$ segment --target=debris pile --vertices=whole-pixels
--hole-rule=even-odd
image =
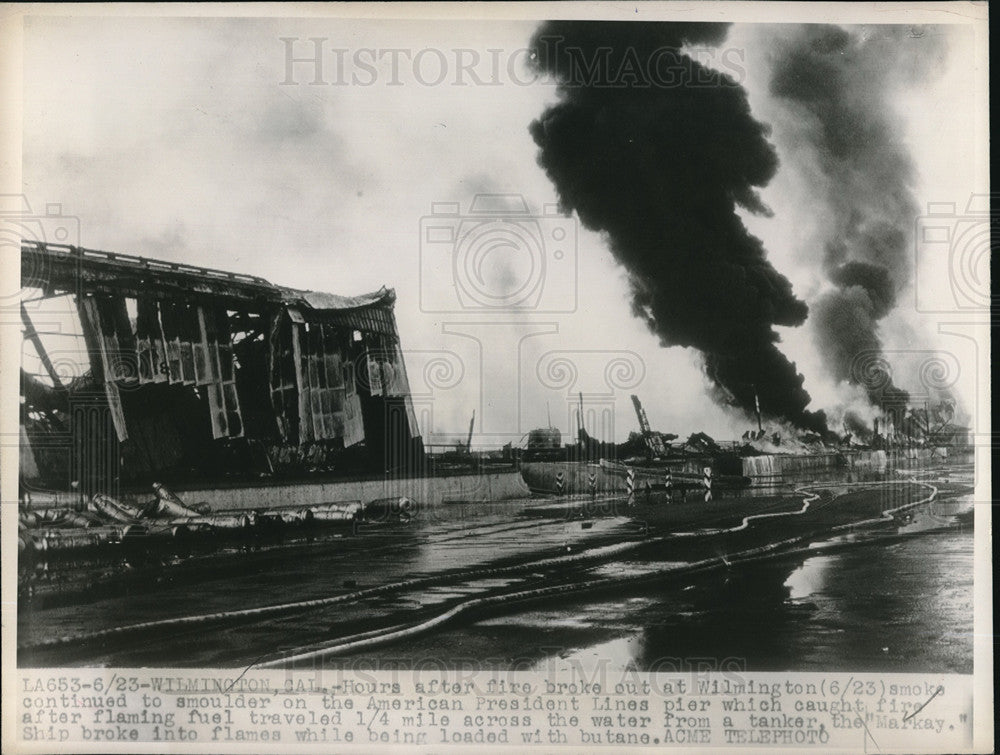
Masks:
[[[25,555],[58,553],[88,548],[175,544],[195,538],[239,538],[278,532],[290,527],[300,528],[339,525],[354,527],[363,517],[365,511],[360,502],[354,501],[260,509],[212,512],[205,503],[191,507],[160,483],[154,483],[155,498],[141,505],[133,505],[101,493],[95,494],[83,511],[66,508],[50,508],[34,511],[24,505],[19,513],[18,549]]]

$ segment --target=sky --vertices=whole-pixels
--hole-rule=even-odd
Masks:
[[[630,312],[625,272],[614,260],[603,236],[554,211],[557,192],[539,165],[528,125],[557,100],[556,86],[528,71],[526,49],[537,21],[460,22],[315,19],[84,18],[31,17],[24,29],[23,192],[37,215],[53,202],[79,220],[79,245],[258,275],[280,285],[351,295],[389,286],[397,292],[396,314],[421,431],[427,443],[448,443],[463,435],[475,410],[478,444],[516,441],[529,430],[549,423],[572,435],[581,391],[590,433],[621,441],[637,426],[629,394],[640,396],[654,428],[684,436],[700,430],[721,439],[736,438],[753,423],[747,416],[721,408],[710,400],[696,351],[664,347]],[[913,35],[914,56],[936,55],[930,74],[893,88],[900,137],[915,164],[917,201],[956,203],[958,216],[981,180],[973,114],[981,99],[970,73],[976,65],[971,28],[934,26]],[[735,24],[721,46],[701,51],[699,59],[732,74],[746,89],[754,117],[768,124],[781,165],[762,195],[774,215],[744,218],[799,297],[810,304],[826,285],[808,248],[818,223],[817,189],[794,127],[769,91],[769,53],[791,26]],[[942,316],[918,311],[921,272],[933,270],[916,249],[917,277],[880,328],[898,385],[920,392],[914,362],[935,351],[958,365],[953,388],[970,410],[978,395],[975,370],[977,344],[961,333],[940,332]],[[835,410],[857,399],[826,375],[808,323],[800,328],[780,328],[784,350],[804,375],[815,409]],[[516,221],[518,252],[506,247],[484,206]],[[475,245],[455,250],[456,229],[485,228]],[[520,309],[491,306],[497,301],[520,301]],[[472,211],[476,195],[493,198]]]

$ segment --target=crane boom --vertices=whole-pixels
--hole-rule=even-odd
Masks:
[[[658,434],[653,432],[651,428],[645,411],[638,397],[634,393],[631,397],[639,423],[640,429],[647,446],[654,456],[662,456],[666,451],[662,437]]]
[[[470,422],[467,440],[466,446],[466,450],[471,453],[471,444],[472,438],[475,419],[475,411],[474,409]]]

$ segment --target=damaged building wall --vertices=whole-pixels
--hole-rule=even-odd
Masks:
[[[349,332],[329,324],[307,321],[293,308],[276,313],[270,333],[271,395],[282,440],[285,444],[299,446],[321,441],[338,441],[342,449],[364,441],[364,435],[353,367],[349,354]]]
[[[235,367],[226,311],[210,304],[155,299],[155,293],[136,296],[137,317],[133,326],[128,315],[125,296],[112,294],[82,295],[77,301],[85,337],[100,357],[91,361],[91,369],[102,384],[121,448],[125,476],[136,477],[181,466],[191,449],[205,449],[208,434],[213,440],[242,437],[243,428],[235,385]]]
[[[395,293],[387,289],[356,298],[278,288],[261,279],[81,249],[33,243],[30,253],[49,257],[48,280],[34,282],[40,298],[70,295],[74,300],[85,347],[78,356],[85,373],[69,391],[48,368],[53,387],[26,375],[21,387],[25,447],[22,477],[39,479],[60,487],[75,481],[92,492],[154,477],[163,479],[284,473],[321,469],[414,469],[423,462],[423,448],[413,411],[394,315]],[[46,446],[73,446],[70,456],[79,457],[84,448],[100,449],[100,458],[66,463],[62,452],[47,454]],[[48,363],[43,344],[35,345],[42,363]],[[25,342],[34,332],[25,313]]]
[[[403,467],[410,472],[423,464],[423,448],[413,410],[396,324],[392,311],[394,296],[391,291],[385,290],[351,300],[308,292],[299,306],[290,306],[275,314],[270,327],[269,369],[271,394],[282,442],[271,454],[275,465],[287,464],[296,456],[311,466],[322,467],[335,462],[338,452],[365,444],[364,460],[370,468],[384,471]],[[363,460],[355,454],[355,464]],[[401,457],[399,447],[407,451]]]

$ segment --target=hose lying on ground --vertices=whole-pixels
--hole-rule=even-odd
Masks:
[[[574,555],[552,557],[504,567],[482,568],[456,573],[447,573],[390,583],[329,597],[253,608],[143,622],[73,635],[58,637],[18,646],[19,651],[35,650],[122,636],[138,632],[205,625],[249,618],[259,618],[365,599],[383,594],[416,587],[433,586],[454,581],[493,577],[538,569],[612,557],[655,542],[659,537],[593,548]]]
[[[119,638],[142,632],[199,626],[249,619],[256,619],[362,600],[371,597],[416,587],[435,586],[444,583],[510,575],[550,567],[563,566],[608,559],[636,549],[686,536],[697,535],[711,535],[746,528],[748,519],[777,515],[790,516],[801,515],[819,494],[811,494],[800,511],[750,515],[738,527],[715,530],[702,530],[691,533],[670,533],[660,536],[590,549],[576,554],[546,558],[505,567],[490,567],[405,580],[323,598],[237,610],[151,621],[42,640],[17,646],[19,651],[33,651],[109,638]],[[937,488],[930,484],[912,480],[883,483],[879,484],[916,484],[933,490],[929,497],[887,511],[877,518],[831,528],[832,531],[888,520],[897,511],[926,503],[936,496]],[[800,492],[826,487],[845,487],[845,484],[808,486],[795,491]],[[698,565],[714,564],[717,559],[689,564],[693,568]],[[469,604],[474,606],[479,601],[491,601],[495,598],[479,598]],[[784,545],[783,541],[765,548],[771,549]]]
[[[463,601],[440,614],[425,621],[408,626],[396,626],[341,639],[327,646],[302,652],[291,651],[276,658],[251,664],[259,668],[274,668],[331,655],[335,655],[364,650],[422,634],[451,621],[464,613],[479,609],[534,600],[571,593],[589,592],[623,585],[657,580],[673,576],[685,576],[725,566],[762,560],[773,556],[775,551],[810,540],[813,535],[805,535],[750,549],[725,557],[721,556],[681,565],[674,564],[651,572],[611,577],[531,589]],[[879,517],[832,527],[831,532],[891,520],[893,513],[929,502],[937,496],[937,488],[926,483],[917,483],[932,490],[928,497],[883,512]],[[799,512],[788,512],[792,515],[802,514],[818,494],[814,494]],[[747,525],[745,519],[742,525],[727,531],[742,529]]]

